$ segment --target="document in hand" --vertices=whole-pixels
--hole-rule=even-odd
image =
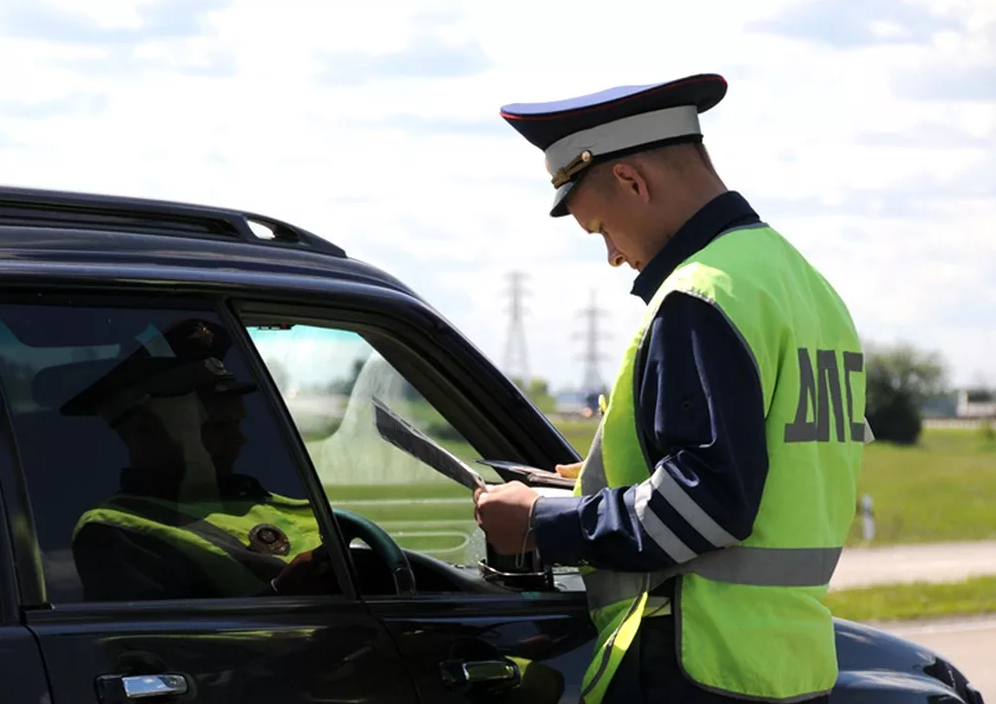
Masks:
[[[560,474],[510,461],[477,459],[477,462],[494,468],[506,481],[510,480],[508,475],[531,486],[573,489],[575,485],[575,478],[561,476]]]
[[[375,424],[380,435],[394,446],[421,461],[442,474],[473,491],[479,488],[487,492],[487,486],[480,474],[458,458],[425,435],[398,415],[377,397],[373,397],[372,402],[375,409]]]

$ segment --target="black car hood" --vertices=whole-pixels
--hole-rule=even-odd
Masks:
[[[970,688],[963,674],[932,650],[874,627],[836,618],[836,641],[840,675],[832,697],[833,701],[846,701],[850,704],[893,701],[909,702],[911,694],[920,694],[924,704],[937,704],[963,702],[967,704],[982,704],[980,696]]]

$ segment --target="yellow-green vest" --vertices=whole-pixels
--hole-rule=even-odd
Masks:
[[[197,565],[219,594],[235,596],[247,593],[264,586],[298,554],[317,548],[321,543],[320,529],[308,501],[292,499],[272,494],[264,499],[243,499],[208,502],[177,503],[139,495],[117,494],[82,516],[74,529],[74,537],[86,524],[97,523],[113,526],[168,542]],[[252,548],[250,535],[255,527],[268,524],[277,527],[289,540],[289,549],[286,554],[269,554]]]
[[[733,698],[793,703],[831,691],[838,673],[832,616],[822,602],[855,513],[856,489],[864,442],[871,439],[865,421],[865,385],[860,341],[846,307],[829,283],[783,237],[765,225],[729,230],[677,267],[656,292],[628,349],[574,493],[593,494],[604,488],[637,485],[636,511],[643,525],[681,564],[656,574],[619,573],[582,567],[592,617],[599,631],[595,657],[585,676],[582,701],[598,703],[644,617],[670,611],[676,620],[678,662],[686,676],[702,687]],[[636,422],[635,401],[645,332],[665,298],[675,291],[709,302],[728,319],[754,360],[763,393],[769,468],[752,534],[739,542],[701,509],[667,472],[652,472]],[[662,492],[683,518],[718,548],[697,557],[646,506],[654,490]],[[670,579],[675,579],[674,604],[650,604],[647,593]]]

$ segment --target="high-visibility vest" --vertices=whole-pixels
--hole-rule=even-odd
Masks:
[[[614,572],[581,566],[592,617],[599,631],[595,656],[583,680],[583,702],[599,702],[648,610],[648,594],[669,579],[675,579],[674,602],[667,604],[676,620],[677,652],[683,672],[701,687],[730,697],[791,703],[830,692],[838,674],[832,616],[822,602],[855,513],[857,479],[867,433],[862,349],[851,316],[835,291],[792,245],[767,225],[728,230],[683,263],[660,285],[626,353],[593,443],[580,472],[575,493],[592,494],[604,488],[636,485],[636,511],[642,528],[680,564],[656,574]],[[721,527],[722,516],[708,516],[669,472],[651,472],[636,421],[635,400],[646,330],[667,295],[678,291],[706,301],[727,317],[753,359],[762,386],[769,469],[751,536],[740,542]],[[683,519],[719,549],[696,556],[647,506],[651,493],[660,492]]]
[[[217,593],[234,596],[247,593],[264,586],[298,554],[317,548],[322,541],[319,527],[309,501],[292,499],[272,494],[263,499],[239,499],[213,502],[179,503],[144,496],[120,493],[82,515],[74,530],[74,538],[84,526],[95,523],[113,526],[161,540],[175,548],[196,564]],[[284,554],[273,554],[251,548],[254,534],[267,525],[276,527],[289,541],[289,550]]]

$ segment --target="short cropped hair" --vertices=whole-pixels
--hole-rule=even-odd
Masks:
[[[589,174],[584,175],[584,179],[595,184],[595,188],[600,190],[606,188],[609,184],[613,166],[629,159],[641,158],[657,162],[670,169],[678,171],[683,171],[691,167],[704,166],[711,174],[716,175],[715,169],[707,149],[700,139],[692,143],[684,143],[659,147],[631,155],[624,156],[593,166]]]

